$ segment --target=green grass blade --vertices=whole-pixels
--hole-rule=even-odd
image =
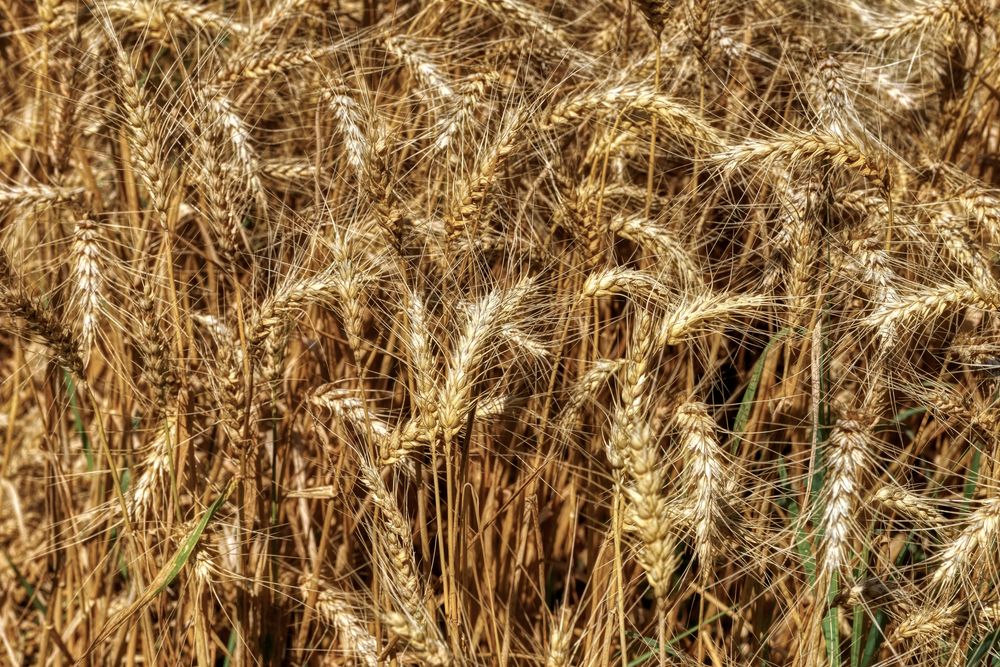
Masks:
[[[964,498],[968,501],[971,500],[977,488],[981,464],[981,450],[977,448],[974,452],[969,471],[967,474],[963,489]],[[967,501],[966,510],[968,511],[969,505]]]
[[[19,584],[25,591],[28,595],[32,606],[44,616],[47,612],[47,607],[38,599],[37,590],[23,574],[10,557],[7,551],[3,551],[4,558],[9,566],[12,570]]]
[[[860,667],[864,638],[863,634],[865,614],[863,607],[858,606],[853,609],[852,616],[852,627],[850,653],[851,667]],[[864,581],[867,575],[867,563],[869,556],[869,550],[866,540],[866,545],[863,550],[861,560],[858,568],[854,575],[856,581]],[[868,540],[872,537],[869,533]]]
[[[885,612],[880,610],[876,614],[875,622],[869,632],[865,644],[864,650],[861,656],[860,667],[871,667],[885,637],[885,630],[889,622],[889,618]]]
[[[666,648],[667,653],[674,657],[681,657],[671,647],[680,641],[696,632],[700,629],[720,618],[728,613],[727,611],[721,611],[710,617],[700,624],[692,627],[674,636],[667,641]],[[637,657],[628,663],[628,667],[638,667],[658,655],[659,645],[657,641],[651,638],[641,637],[642,641],[654,649]]]
[[[733,426],[733,443],[732,447],[734,451],[739,437],[744,431],[748,422],[762,375],[767,356],[771,349],[791,332],[792,328],[785,328],[776,333],[766,345],[754,365],[746,388],[743,395]]]
[[[827,646],[828,658],[829,664],[833,667],[840,667],[841,663],[840,654],[839,623],[839,608],[835,605],[831,604],[827,614],[823,622],[823,632]],[[827,598],[828,602],[832,602],[835,598],[839,590],[839,577],[835,571],[832,575]]]
[[[88,656],[95,647],[107,639],[131,618],[147,606],[172,582],[184,567],[199,541],[210,520],[235,489],[239,479],[234,477],[228,483],[217,499],[208,507],[194,527],[184,540],[173,558],[164,566],[142,594],[131,604],[114,615],[105,625],[87,650]]]
[[[78,402],[76,387],[75,381],[70,373],[63,371],[72,414],[74,422],[74,428],[80,438],[88,472],[93,471],[95,462],[90,441]]]
[[[996,629],[989,633],[978,645],[971,649],[966,663],[967,667],[979,667],[985,660],[994,648],[1000,644],[1000,629]],[[995,663],[999,656],[994,653],[993,662]]]

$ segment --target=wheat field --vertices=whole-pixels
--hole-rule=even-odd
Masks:
[[[0,662],[13,666],[284,665],[855,667],[1000,666],[1000,3],[978,0],[0,0]]]

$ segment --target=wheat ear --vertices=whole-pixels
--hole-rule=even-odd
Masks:
[[[486,76],[477,75],[461,85],[457,101],[452,103],[453,107],[449,114],[442,119],[435,130],[433,149],[437,154],[444,154],[452,145],[456,136],[460,135],[462,131],[474,116],[477,107],[485,96],[486,90]]]
[[[458,189],[459,195],[445,219],[449,241],[454,241],[461,235],[475,236],[477,223],[488,216],[488,197],[501,170],[517,146],[524,128],[524,111],[517,109],[507,114],[499,131],[481,158],[472,176],[464,181]]]
[[[758,165],[773,166],[777,163],[790,166],[801,164],[816,166],[827,164],[835,168],[844,168],[877,182],[885,193],[889,191],[890,176],[886,167],[876,158],[855,144],[832,135],[819,133],[783,135],[770,140],[757,140],[734,145],[712,155],[710,159],[728,171],[750,168]]]
[[[333,626],[339,635],[344,652],[357,660],[366,667],[377,667],[378,661],[377,640],[368,630],[344,596],[335,592],[328,586],[323,585],[316,599],[316,610],[320,619]]]
[[[432,62],[427,54],[423,51],[411,40],[395,35],[383,40],[386,51],[402,63],[420,83],[426,90],[446,101],[451,101],[455,96],[453,85],[448,81],[448,77]]]
[[[554,616],[551,626],[548,649],[545,658],[545,667],[569,667],[572,663],[573,622],[574,616],[572,607],[564,604]]]
[[[931,505],[929,501],[903,488],[891,484],[880,487],[873,497],[874,500],[888,510],[908,518],[927,528],[946,531],[946,518]]]
[[[625,471],[628,482],[624,492],[627,502],[628,528],[637,534],[640,544],[638,560],[658,601],[666,600],[675,564],[673,527],[664,488],[666,474],[654,434],[649,422],[653,378],[651,366],[655,347],[652,317],[640,311],[635,322],[632,342],[621,372],[619,397],[612,414],[606,449],[612,465]]]
[[[864,320],[870,326],[875,328],[880,338],[888,343],[892,341],[892,334],[896,328],[909,324],[914,325],[922,323],[944,313],[948,309],[958,309],[971,306],[985,308],[996,307],[999,302],[993,291],[987,292],[980,287],[961,282],[955,282],[928,287],[921,291],[908,294],[901,294],[898,299],[881,304],[878,309]]]
[[[693,497],[691,516],[694,529],[695,552],[698,556],[703,582],[708,582],[714,570],[714,562],[720,539],[719,522],[723,514],[723,498],[725,494],[725,475],[723,466],[724,454],[718,439],[716,425],[708,411],[708,406],[699,402],[686,402],[678,408],[674,420],[680,435],[681,446],[686,455],[685,474],[692,489]]]
[[[74,236],[73,253],[74,257],[72,301],[78,314],[81,351],[84,365],[86,365],[95,340],[103,295],[104,282],[101,252],[101,240],[98,225],[93,221],[85,218],[77,221]]]
[[[581,299],[590,299],[621,295],[626,295],[630,298],[640,303],[648,300],[666,302],[670,295],[665,285],[653,276],[643,271],[619,267],[616,267],[605,271],[591,274],[584,283],[581,293]]]
[[[472,406],[472,390],[479,361],[489,352],[489,344],[500,332],[501,327],[515,318],[518,309],[534,288],[533,280],[525,279],[506,291],[495,291],[471,306],[468,310],[465,325],[451,353],[438,399],[438,426],[441,437],[447,440],[451,438],[461,429]]]
[[[126,53],[116,39],[112,39],[118,80],[117,90],[124,119],[125,130],[133,167],[147,191],[159,225],[163,230],[167,227],[169,194],[166,173],[161,156],[163,142],[156,134],[156,129],[163,125],[154,117],[153,110],[138,82],[135,70]]]
[[[522,29],[529,28],[546,39],[553,46],[568,49],[570,42],[565,33],[551,22],[543,13],[533,6],[520,0],[470,0],[475,4],[480,5],[503,19],[510,19],[522,25]]]
[[[588,401],[593,400],[603,384],[620,369],[624,362],[620,360],[613,360],[605,359],[596,361],[576,382],[571,389],[559,417],[558,425],[561,430],[567,431],[574,426]]]
[[[670,14],[671,10],[670,4],[663,0],[633,0],[632,4],[640,13],[658,40],[661,37],[666,21]]]
[[[149,453],[145,458],[142,465],[142,472],[130,487],[126,496],[126,503],[131,519],[137,522],[141,522],[150,508],[154,499],[161,496],[159,486],[170,469],[172,445],[176,430],[174,422],[168,419],[162,422],[158,427],[156,436],[151,445]]]
[[[968,10],[973,3],[966,0],[930,0],[918,3],[912,10],[894,17],[887,25],[879,27],[872,31],[869,38],[874,41],[885,41],[902,39],[909,36],[924,33],[931,30],[938,32],[951,32],[962,20],[975,20],[975,15]]]
[[[429,617],[424,604],[424,592],[414,560],[411,534],[409,525],[396,502],[395,497],[386,486],[377,470],[362,462],[360,474],[362,482],[368,490],[373,503],[380,510],[373,536],[387,560],[377,564],[379,571],[400,609],[383,615],[383,619],[394,632],[409,643],[410,648],[422,658],[434,664],[447,664],[448,652],[436,626]]]
[[[78,378],[83,378],[84,368],[80,343],[70,330],[42,306],[38,299],[29,293],[20,277],[14,272],[6,252],[0,248],[0,307],[13,317],[23,320],[23,331],[31,337],[42,342],[48,347],[56,361],[66,370]]]
[[[364,128],[364,115],[360,106],[350,93],[350,89],[344,81],[338,81],[329,90],[324,93],[324,99],[333,113],[339,131],[343,137],[346,161],[359,179],[365,178],[372,149]]]
[[[680,141],[686,141],[715,152],[725,144],[717,130],[703,121],[697,111],[650,87],[640,84],[623,84],[606,89],[588,92],[571,97],[555,106],[547,116],[546,127],[555,127],[576,121],[594,109],[601,109],[613,112],[642,111],[656,118]]]
[[[838,572],[847,565],[847,552],[850,541],[850,529],[855,524],[862,474],[869,463],[871,446],[869,430],[857,418],[840,418],[829,437],[827,449],[827,475],[823,489],[824,508],[822,517],[823,535],[821,546],[822,555],[821,566],[826,573]]]
[[[57,187],[42,184],[30,185],[10,185],[0,184],[0,210],[14,206],[27,208],[40,203],[58,204],[74,200],[84,191],[79,188]]]
[[[671,307],[666,317],[660,322],[655,339],[658,346],[678,344],[697,332],[699,328],[709,323],[715,331],[724,326],[726,321],[741,314],[749,314],[759,311],[768,305],[773,300],[764,295],[746,294],[723,294],[701,293],[683,297],[683,300]]]
[[[631,241],[653,252],[659,259],[664,260],[677,276],[687,285],[698,287],[705,285],[702,272],[689,251],[667,230],[657,223],[642,216],[620,215],[614,218],[609,225],[609,231]]]
[[[962,621],[968,617],[963,604],[951,604],[921,608],[913,611],[906,615],[898,624],[888,640],[894,643],[903,640],[919,640],[924,641],[941,639],[951,633]]]
[[[986,501],[970,516],[967,527],[945,547],[941,555],[941,563],[931,576],[931,584],[946,586],[954,583],[957,578],[967,571],[978,554],[982,554],[989,560],[989,567],[993,567],[1000,534],[1000,499],[994,498]]]

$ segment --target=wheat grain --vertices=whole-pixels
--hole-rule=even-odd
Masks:
[[[142,472],[131,487],[126,497],[128,510],[132,521],[141,523],[145,518],[154,500],[159,497],[159,490],[158,485],[162,484],[171,468],[171,458],[175,434],[175,424],[166,420],[158,430],[155,438],[149,448],[149,453],[143,461]]]
[[[382,545],[389,560],[384,566],[382,573],[403,607],[410,614],[417,614],[424,606],[424,593],[413,558],[412,542],[407,521],[398,508],[394,497],[385,485],[377,470],[364,466],[361,471],[361,480],[367,488],[374,504],[379,510],[377,538],[381,539]]]
[[[708,60],[709,48],[713,42],[712,38],[715,9],[715,4],[713,0],[685,0],[684,6],[687,32],[689,40],[704,62]]]

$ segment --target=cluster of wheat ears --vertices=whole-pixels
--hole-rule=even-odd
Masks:
[[[1000,665],[1000,284],[1000,3],[992,0],[0,0],[0,662],[12,665],[322,665],[769,666]]]

